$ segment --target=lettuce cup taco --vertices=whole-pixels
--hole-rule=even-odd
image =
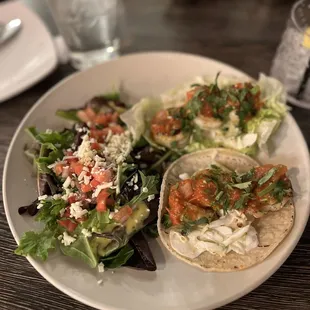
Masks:
[[[243,79],[219,75],[210,77],[197,77],[190,82],[168,91],[157,97],[143,99],[126,112],[122,114],[121,119],[131,131],[137,142],[143,136],[152,146],[162,149],[173,149],[188,153],[213,147],[223,147],[237,150],[243,153],[254,156],[259,150],[268,151],[267,142],[280,125],[287,112],[286,99],[286,93],[281,83],[273,78],[261,74],[258,80]]]
[[[287,176],[287,167],[283,165],[261,165],[251,158],[238,152],[225,149],[216,148],[185,155],[173,163],[165,173],[161,189],[160,204],[158,216],[158,229],[161,240],[167,249],[175,256],[187,263],[207,271],[225,272],[246,269],[265,260],[276,248],[290,231],[294,221],[294,207],[292,198],[293,192],[290,181]]]

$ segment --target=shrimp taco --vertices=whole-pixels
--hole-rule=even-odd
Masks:
[[[293,192],[290,180],[287,176],[287,167],[283,165],[261,165],[250,157],[235,151],[216,148],[185,155],[173,163],[165,173],[161,189],[160,204],[158,216],[158,227],[160,238],[167,249],[175,256],[187,263],[201,268],[207,271],[214,271],[223,272],[246,269],[265,260],[276,248],[291,230],[294,220]]]

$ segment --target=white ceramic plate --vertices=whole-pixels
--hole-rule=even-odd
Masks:
[[[56,67],[57,61],[57,55],[51,35],[43,23],[38,16],[24,5],[18,1],[9,1],[0,4],[0,22],[5,23],[15,18],[20,18],[22,21],[22,29],[13,39],[0,46],[0,102],[4,101],[16,95],[25,90],[39,81],[48,74]]]
[[[298,195],[296,202],[296,220],[292,231],[282,244],[266,261],[248,270],[228,273],[206,273],[187,265],[173,257],[156,241],[151,244],[158,267],[156,272],[137,271],[123,268],[112,274],[108,272],[104,273],[104,282],[102,286],[97,285],[98,274],[81,263],[57,253],[53,254],[47,262],[43,263],[29,259],[34,268],[51,283],[59,289],[74,298],[91,306],[101,309],[153,310],[158,309],[213,309],[239,298],[254,289],[274,273],[291,253],[298,241],[305,227],[309,214],[309,156],[306,144],[299,129],[291,115],[288,115],[273,141],[277,147],[268,161],[272,163],[282,163],[292,168],[292,178],[293,186]],[[23,155],[23,146],[26,141],[26,136],[23,131],[26,126],[35,125],[41,129],[52,128],[61,128],[65,123],[53,115],[58,108],[72,108],[82,106],[86,100],[97,94],[107,91],[121,82],[124,89],[130,92],[132,98],[139,98],[146,95],[157,94],[190,79],[196,75],[221,73],[243,77],[245,74],[229,66],[211,59],[179,53],[144,53],[126,56],[121,58],[73,75],[58,84],[39,100],[26,116],[19,127],[10,146],[5,165],[3,183],[4,201],[7,218],[14,237],[18,241],[24,232],[36,228],[33,219],[26,216],[20,216],[17,211],[19,206],[29,203],[36,198],[35,180],[31,176],[31,168]]]

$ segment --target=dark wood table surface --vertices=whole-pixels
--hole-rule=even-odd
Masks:
[[[203,0],[199,1],[147,0],[126,0],[129,26],[132,37],[131,43],[123,53],[154,50],[173,50],[199,54],[225,62],[255,77],[260,72],[268,73],[275,50],[283,32],[292,2],[283,0]],[[0,309],[18,310],[25,309],[37,310],[45,309],[66,310],[70,309],[85,310],[92,309],[72,299],[55,288],[39,275],[26,259],[13,255],[16,244],[12,236],[4,214],[2,199],[0,205]],[[310,309],[310,227],[309,223],[295,250],[279,270],[261,286],[243,298],[221,308],[225,310],[241,310],[250,309],[273,310]],[[0,156],[1,174],[7,149],[15,129],[25,114],[38,98],[56,83],[74,70],[69,66],[60,66],[43,81],[16,97],[0,104]],[[299,125],[309,146],[310,142],[310,111],[293,107],[292,113]]]

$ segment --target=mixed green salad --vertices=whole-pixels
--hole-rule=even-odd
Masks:
[[[37,174],[39,195],[33,203],[18,210],[20,214],[26,213],[35,216],[35,220],[43,223],[44,227],[40,232],[29,231],[24,234],[15,253],[21,255],[29,255],[42,260],[46,260],[50,251],[59,246],[63,254],[81,259],[92,268],[103,265],[107,268],[114,268],[126,265],[153,271],[156,265],[146,239],[145,235],[157,236],[156,221],[158,205],[158,191],[160,183],[161,161],[162,153],[152,150],[143,138],[134,147],[131,135],[118,116],[126,110],[126,106],[120,101],[118,93],[92,98],[83,108],[75,110],[58,111],[57,115],[73,121],[73,127],[59,132],[48,129],[42,133],[33,127],[26,129],[34,141],[25,147],[25,153],[32,163]]]
[[[28,206],[20,207],[19,213],[35,216],[35,220],[44,224],[41,232],[30,231],[24,234],[15,253],[43,260],[47,259],[50,251],[59,247],[63,254],[80,259],[93,268],[116,268],[122,266],[129,266],[152,271],[156,270],[156,265],[147,241],[147,236],[157,237],[156,224],[159,200],[159,192],[162,176],[168,165],[183,154],[214,146],[232,148],[253,155],[260,149],[266,149],[266,142],[279,126],[286,113],[285,94],[280,83],[274,79],[261,75],[258,81],[244,81],[221,78],[196,78],[195,83],[189,83],[166,93],[157,98],[145,98],[129,109],[120,99],[120,95],[116,93],[93,97],[81,109],[57,110],[57,115],[71,121],[71,127],[58,131],[48,129],[42,132],[33,127],[26,129],[33,142],[25,146],[25,154],[32,163],[37,176],[39,197]]]

